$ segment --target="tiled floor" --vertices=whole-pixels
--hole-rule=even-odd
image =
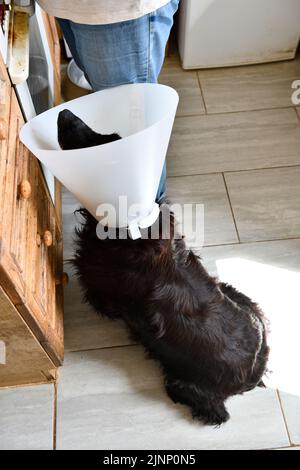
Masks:
[[[293,81],[299,79],[300,58],[294,61],[287,61],[275,64],[265,64],[254,66],[245,66],[237,68],[230,68],[223,70],[221,74],[215,69],[200,71],[198,74],[205,99],[205,103],[208,113],[221,113],[274,108],[283,108],[291,106],[291,85]]]
[[[11,450],[25,450],[29,449],[36,450],[49,450],[53,449],[54,431],[54,385],[41,385],[33,387],[8,389],[0,390],[0,404],[1,408],[0,419],[0,449]]]
[[[0,402],[6,410],[0,416],[0,448],[51,448],[53,439],[57,449],[151,449],[300,449],[300,389],[299,362],[300,300],[299,295],[300,271],[300,113],[291,104],[291,82],[300,78],[300,59],[288,62],[230,69],[199,71],[182,71],[177,56],[173,54],[167,61],[160,80],[178,89],[181,99],[168,156],[169,177],[168,188],[170,198],[175,202],[195,202],[204,205],[204,248],[198,250],[210,272],[242,289],[261,304],[271,323],[270,341],[272,349],[270,368],[273,372],[266,380],[268,387],[231,399],[229,405],[232,419],[220,429],[209,428],[192,421],[186,408],[174,405],[165,395],[158,366],[145,358],[141,347],[131,343],[122,325],[99,318],[91,309],[82,303],[79,285],[66,263],[71,279],[66,291],[66,359],[55,394],[51,386],[0,391]],[[72,257],[72,236],[76,218],[72,213],[78,204],[69,193],[64,191],[64,208],[65,259]]]

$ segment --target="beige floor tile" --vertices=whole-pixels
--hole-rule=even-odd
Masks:
[[[300,166],[291,168],[286,168],[230,173],[226,173],[225,177],[236,222],[241,241],[249,241],[294,238],[300,236]]]
[[[197,72],[193,71],[184,71],[181,67],[179,59],[177,56],[166,59],[165,64],[159,78],[159,83],[170,86],[177,90],[180,100],[177,113],[178,116],[187,115],[194,115],[205,114],[205,108],[198,80]]]
[[[271,242],[253,243],[220,247],[207,247],[200,251],[204,264],[212,275],[217,276],[224,282],[231,284],[260,304],[270,324],[269,342],[271,349],[269,368],[272,373],[264,380],[271,387],[298,398],[298,405],[299,412],[300,383],[298,371],[299,367],[300,347],[299,340],[300,318],[299,314],[300,310],[299,288],[300,278],[300,239],[297,240],[284,240]]]
[[[252,262],[257,264],[258,271],[262,265],[270,265],[276,269],[284,271],[286,270],[297,273],[300,272],[300,238],[293,240],[281,240],[268,242],[248,243],[221,246],[205,247],[198,251],[201,255],[203,262],[211,275],[220,275],[219,269],[223,262],[227,260],[243,260]],[[237,275],[243,274],[247,277],[247,274],[241,266],[241,270]],[[224,282],[230,282],[230,279],[222,278]],[[227,274],[220,271],[223,276]]]
[[[300,132],[299,121],[293,109],[284,109],[273,111],[259,111],[218,115],[212,115],[176,118],[173,133],[168,153],[168,176],[175,176],[261,168],[295,165],[300,163]]]
[[[296,60],[262,65],[207,70],[205,71],[199,71],[199,76],[207,109],[209,113],[240,111],[258,109],[263,109],[292,106],[291,98],[292,94],[291,83],[300,78],[300,56]]]
[[[299,121],[300,119],[300,108],[298,107],[297,106],[296,111],[299,117]]]
[[[300,239],[280,241],[256,243],[222,247],[214,247],[204,248],[201,253],[204,263],[212,274],[219,276],[222,281],[230,283],[259,303],[270,323],[269,345],[271,349],[270,354],[269,368],[271,372],[264,380],[269,387],[280,390],[283,408],[289,431],[293,444],[300,445],[300,391],[299,368],[300,346],[299,342],[300,320],[299,314],[300,310],[299,287],[300,281]]]
[[[202,204],[204,207],[204,220],[199,220],[199,228],[202,232],[197,235],[202,239],[204,234],[204,245],[213,245],[238,242],[236,231],[229,203],[222,174],[213,174],[215,175],[195,176],[168,178],[167,191],[168,197],[172,203],[189,204]],[[185,236],[189,235],[188,227],[184,225],[181,231]],[[189,216],[187,222],[191,221]],[[195,230],[195,223],[192,229]]]
[[[31,387],[0,390],[0,450],[51,450],[53,447],[53,425],[54,403],[53,385],[42,385]]]
[[[300,383],[297,394],[291,394],[280,392],[283,409],[287,423],[287,425],[291,440],[294,445],[300,445]],[[293,371],[299,383],[299,349],[298,352],[298,360],[296,366]],[[292,369],[292,364],[290,366]],[[299,329],[299,323],[298,326]]]
[[[219,429],[211,428],[191,419],[189,411],[186,407],[173,404],[166,395],[163,389],[161,376],[157,364],[145,358],[141,347],[133,347],[82,353],[72,353],[67,355],[58,390],[57,445],[58,449],[218,449],[257,449],[275,447],[285,447],[289,444],[276,392],[272,390],[256,390],[243,396],[234,398],[227,404],[232,417],[230,422]]]

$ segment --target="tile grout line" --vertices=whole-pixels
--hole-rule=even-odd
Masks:
[[[57,444],[57,433],[56,435],[57,427],[57,382],[54,382],[54,392],[53,411],[53,450],[56,450]]]
[[[266,239],[256,240],[243,241],[241,240],[238,244],[237,242],[233,243],[232,242],[219,244],[211,245],[205,245],[202,249],[233,246],[237,246],[242,245],[240,246],[251,244],[269,243],[274,242],[280,242],[287,241],[300,240],[300,236],[297,237],[283,238]]]
[[[298,108],[292,105],[290,106],[284,105],[286,106],[278,107],[262,108],[258,108],[243,110],[228,111],[216,112],[212,112],[206,111],[206,114],[200,113],[192,115],[184,114],[175,116],[177,117],[175,118],[184,118],[210,116],[223,116],[229,114],[247,113],[269,111],[290,110],[294,109],[298,117],[297,109]],[[206,110],[206,104],[204,101],[205,107]],[[202,92],[202,87],[201,90]]]
[[[214,171],[216,172],[208,173],[203,173],[187,174],[168,176],[167,179],[171,179],[171,178],[175,179],[176,178],[186,177],[195,176],[203,176],[216,175],[220,175],[221,173],[222,172]]]
[[[238,173],[255,171],[274,170],[285,169],[296,168],[300,168],[300,164],[296,164],[294,165],[290,165],[272,166],[268,167],[252,168],[246,169],[232,170],[214,171],[207,173],[193,173],[176,175],[172,175],[168,176],[168,179],[173,178],[187,177],[200,176],[204,176],[215,175],[233,173]]]
[[[277,396],[279,401],[279,403],[283,418],[287,434],[289,441],[291,447],[295,447],[292,441],[290,433],[288,428],[287,419],[285,415],[285,414],[281,397],[278,389],[276,389]]]
[[[225,177],[225,175],[223,172],[222,175],[226,192],[232,216],[236,232],[239,245],[241,242],[241,240],[237,225],[237,222],[235,217],[233,208],[232,203],[230,197],[229,191]]]
[[[89,349],[71,350],[66,351],[67,354],[79,353],[83,353],[95,351],[99,351],[113,349],[129,348],[132,347],[142,346],[142,344],[140,343],[133,343],[131,344],[127,344],[110,346],[98,347],[93,348]]]
[[[197,77],[198,83],[200,90],[201,95],[206,115],[208,114],[207,108],[204,96],[204,94],[200,79],[199,75],[197,72]],[[186,117],[184,116],[177,116],[180,117]]]

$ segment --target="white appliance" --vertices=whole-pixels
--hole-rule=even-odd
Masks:
[[[187,69],[220,67],[269,62],[294,58],[300,37],[300,0],[181,0],[179,19],[179,50],[183,67]]]

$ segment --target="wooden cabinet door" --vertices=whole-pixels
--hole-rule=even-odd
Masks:
[[[28,281],[28,286],[29,290],[26,300],[35,319],[40,326],[44,337],[47,329],[48,317],[53,315],[49,309],[53,303],[50,299],[54,293],[51,290],[50,274],[47,261],[50,255],[49,251],[53,248],[45,245],[43,238],[45,231],[51,229],[48,222],[49,218],[49,200],[42,181],[39,169],[39,165],[34,157],[30,154],[30,179],[32,183],[33,192],[33,196],[30,207],[29,216],[30,224],[28,242],[28,270],[29,274]]]
[[[5,278],[5,274],[1,268],[1,258],[3,254],[3,245],[4,247],[3,233],[6,227],[6,219],[5,215],[6,211],[5,194],[5,188],[7,176],[7,163],[8,141],[8,134],[10,114],[11,86],[9,78],[7,74],[5,66],[2,60],[0,60],[0,191],[0,263],[0,281],[3,286],[6,280]]]
[[[46,185],[39,162],[19,141],[19,132],[24,122],[22,114],[14,91],[12,87],[4,65],[0,57],[0,223],[0,286],[22,316],[28,326],[50,357],[55,366],[61,365],[63,357],[63,312],[62,257],[62,238],[60,221]]]
[[[0,373],[0,385],[25,383],[30,377],[40,381],[41,369],[45,380],[52,380],[53,374],[45,373],[46,369],[61,365],[63,358],[63,287],[62,264],[62,242],[61,221],[53,204],[39,162],[19,141],[19,132],[24,122],[22,114],[4,64],[0,56],[0,289],[5,300],[0,306],[5,306],[6,312],[0,311],[0,333],[5,326],[5,341],[13,345],[11,350],[18,354],[14,347],[19,343],[15,341],[16,331],[11,331],[9,325],[14,325],[10,317],[16,312],[21,315],[18,321],[18,328],[24,322],[25,337],[30,339],[21,342],[19,350],[22,357],[26,353],[26,374],[22,372],[22,361],[12,370],[13,365],[8,367],[2,379]],[[34,358],[36,354],[35,365],[30,366],[30,357]],[[29,343],[33,348],[32,352],[28,350]],[[31,335],[36,341],[37,347],[31,339]]]
[[[63,343],[64,339],[63,320],[63,290],[64,286],[63,263],[63,241],[61,228],[57,220],[57,214],[52,204],[50,204],[50,211],[51,231],[53,235],[53,241],[51,255],[48,259],[48,265],[47,269],[51,272],[51,289],[53,289],[53,297],[51,297],[51,302],[53,302],[53,314],[49,318],[49,327],[47,337],[47,342],[44,346],[46,350],[53,349],[61,360],[63,356]]]
[[[2,190],[1,252],[0,255],[0,260],[2,276],[0,278],[13,302],[17,304],[24,301],[26,293],[26,279],[27,277],[26,268],[28,228],[28,202],[30,195],[30,188],[25,186],[28,181],[28,152],[20,142],[18,138],[19,131],[24,122],[14,91],[12,89],[10,100],[10,112],[8,142],[8,146],[5,161],[5,181]]]
[[[56,365],[60,365],[63,358],[63,297],[60,287],[60,283],[62,267],[62,239],[61,232],[56,219],[56,212],[49,195],[39,163],[33,155],[29,153],[29,179],[31,183],[33,193],[29,207],[28,220],[29,224],[27,256],[27,267],[28,277],[26,297],[22,311],[28,323],[33,322],[32,327],[36,335]]]

